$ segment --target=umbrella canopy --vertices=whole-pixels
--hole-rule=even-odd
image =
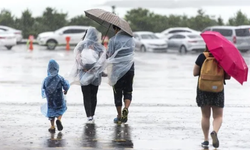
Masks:
[[[133,36],[133,33],[128,22],[116,15],[110,12],[100,9],[90,9],[85,11],[85,15],[89,18],[95,21],[101,25],[106,27],[108,28],[111,26],[109,25],[114,25],[120,28],[127,33],[132,36]]]
[[[205,32],[201,34],[201,35],[205,42],[209,50],[224,70],[231,76],[236,79],[239,83],[243,84],[244,81],[247,81],[248,71],[248,67],[239,51],[232,42],[228,40],[218,32],[208,31]]]

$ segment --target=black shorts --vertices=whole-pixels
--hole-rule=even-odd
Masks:
[[[132,100],[133,83],[134,74],[134,70],[129,70],[123,77],[119,79],[115,85],[114,84],[113,89],[115,104],[117,106],[122,106],[122,95],[124,100],[126,99],[131,100]]]

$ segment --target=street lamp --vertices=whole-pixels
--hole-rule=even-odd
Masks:
[[[115,8],[117,7],[113,5],[112,7],[111,5],[112,9],[112,13],[116,14],[115,13]]]

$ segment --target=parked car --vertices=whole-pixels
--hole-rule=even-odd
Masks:
[[[244,52],[249,50],[250,48],[250,36],[249,27],[243,26],[237,26],[239,27],[233,26],[211,26],[213,27],[208,27],[203,30],[202,32],[209,31],[215,31],[220,33],[226,38],[234,44],[239,50]]]
[[[15,46],[17,42],[16,39],[15,35],[14,34],[0,29],[0,47],[3,47],[1,46],[8,48],[6,49],[11,50],[13,46]]]
[[[205,48],[205,43],[200,34],[194,33],[183,32],[181,33],[177,33],[169,37],[168,44],[168,48],[172,50],[177,50],[181,53],[185,53],[189,51],[197,51],[204,50]]]
[[[21,42],[23,38],[22,33],[22,32],[23,31],[19,30],[6,26],[4,26],[0,25],[0,30],[3,30],[14,34],[16,38],[17,43],[18,42]]]
[[[139,50],[143,52],[150,51],[166,51],[168,47],[168,46],[165,40],[158,38],[153,32],[143,31],[138,31],[140,32],[135,32],[133,33],[135,40],[135,50]]]
[[[157,32],[158,33],[153,33],[159,38],[165,38],[164,34]]]
[[[181,32],[188,33],[193,33],[200,34],[201,32],[195,30],[185,27],[172,27],[174,28],[169,28],[161,32],[162,35],[164,35],[164,37],[168,39],[169,37],[176,33],[183,33]]]
[[[66,45],[66,37],[70,37],[70,41],[69,44],[71,45],[75,45],[81,40],[85,33],[85,31],[90,27],[86,26],[65,26],[53,32],[44,32],[39,34],[37,38],[37,41],[40,46],[47,46],[47,49],[52,50],[54,50],[57,46],[61,46]]]

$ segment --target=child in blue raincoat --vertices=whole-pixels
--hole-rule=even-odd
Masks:
[[[64,94],[66,95],[68,90],[69,90],[70,85],[69,84],[63,77],[58,74],[59,70],[59,66],[57,62],[53,59],[49,61],[47,72],[47,76],[44,80],[42,87],[42,96],[43,98],[47,98],[47,111],[46,115],[49,119],[51,123],[51,127],[47,130],[50,132],[54,133],[55,132],[55,128],[54,121],[55,123],[55,118],[57,118],[56,122],[57,128],[60,132],[63,128],[61,120],[62,116],[67,109],[66,104],[66,102],[63,95]]]

